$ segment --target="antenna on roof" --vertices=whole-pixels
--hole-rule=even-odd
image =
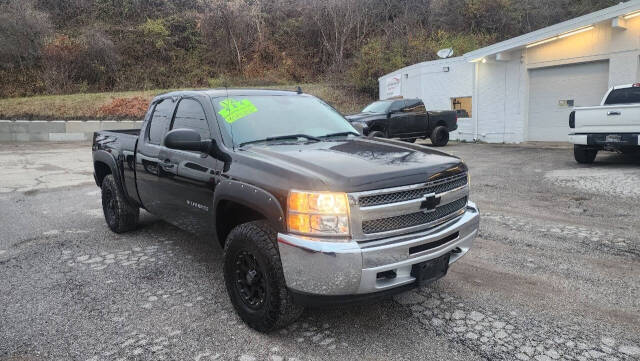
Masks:
[[[298,93],[296,94],[302,94],[303,92],[300,86],[297,86],[296,92]]]

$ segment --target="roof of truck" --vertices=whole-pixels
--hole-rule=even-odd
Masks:
[[[191,90],[185,90],[175,91],[158,95],[154,99],[154,101],[161,99],[191,95],[200,96],[204,95],[211,97],[240,96],[263,95],[281,96],[286,95],[298,95],[297,91],[259,89],[243,88],[231,88],[227,89],[223,88],[219,88],[215,89]],[[304,96],[304,93],[299,94]]]

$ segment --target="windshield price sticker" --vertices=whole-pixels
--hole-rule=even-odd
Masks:
[[[230,124],[240,119],[256,112],[257,112],[257,108],[247,99],[237,101],[233,99],[226,99],[219,103],[223,109],[218,112],[225,120],[226,122]]]

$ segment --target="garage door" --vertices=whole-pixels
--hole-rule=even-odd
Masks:
[[[608,88],[609,68],[608,61],[586,63],[528,70],[530,77],[528,135],[528,141],[568,141],[568,118],[573,106],[587,106],[598,105]],[[572,100],[574,105],[570,105]]]

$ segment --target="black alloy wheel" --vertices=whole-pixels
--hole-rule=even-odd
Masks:
[[[253,310],[258,310],[264,305],[267,286],[264,276],[264,273],[255,257],[246,251],[243,251],[237,255],[235,263],[235,285],[240,298],[247,307]]]

